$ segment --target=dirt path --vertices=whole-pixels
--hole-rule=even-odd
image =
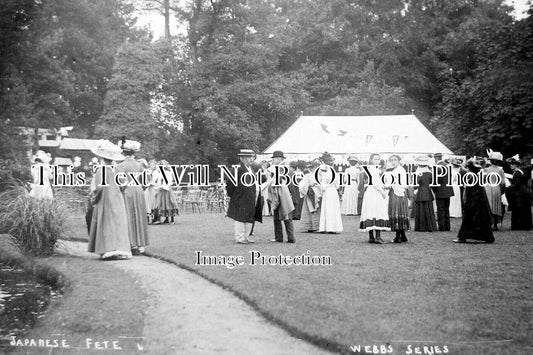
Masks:
[[[292,337],[285,331],[267,321],[247,304],[229,292],[188,271],[179,268],[171,264],[149,257],[138,256],[128,261],[106,262],[137,277],[149,296],[149,308],[146,313],[143,335],[146,353],[155,354],[209,354],[213,353],[222,354],[327,354],[327,352],[296,338]],[[96,258],[95,254],[86,252],[87,243],[65,242],[59,250],[71,254],[91,258]]]

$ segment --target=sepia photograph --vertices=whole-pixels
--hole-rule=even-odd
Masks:
[[[0,0],[0,355],[139,354],[305,355],[316,354],[470,355],[533,354],[533,2],[529,0]]]

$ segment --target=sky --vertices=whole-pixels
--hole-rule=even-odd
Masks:
[[[152,32],[154,36],[154,40],[164,36],[164,20],[163,16],[155,12],[146,12],[142,13],[139,13],[138,20],[138,26],[148,28]],[[529,0],[506,0],[505,3],[514,7],[515,11],[511,14],[517,19],[525,18],[525,13],[529,7],[528,4]],[[172,15],[170,24],[171,30],[171,34],[176,35],[178,30],[184,32],[183,26],[179,29],[173,16]]]

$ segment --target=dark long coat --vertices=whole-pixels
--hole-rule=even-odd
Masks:
[[[256,186],[252,184],[251,186],[246,186],[241,183],[241,177],[248,172],[248,170],[245,165],[241,163],[237,172],[237,185],[234,185],[230,180],[226,181],[227,185],[226,187],[227,193],[230,198],[230,200],[227,212],[227,217],[234,219],[236,221],[244,223],[253,223],[254,221],[262,222],[262,199],[259,190],[259,198],[257,201],[256,190]],[[245,178],[245,181],[250,181],[250,178]],[[253,177],[257,177],[255,173]]]
[[[447,185],[448,177],[448,167],[446,163],[442,162],[438,162],[437,165],[441,166],[445,168],[446,168],[446,173],[444,177],[439,177],[437,180],[439,186],[436,186],[432,187],[432,189],[435,195],[435,199],[442,199],[449,198],[453,196],[454,196],[453,187]]]
[[[458,234],[458,238],[463,239],[471,239],[485,241],[491,243],[495,240],[492,231],[492,214],[484,187],[479,185],[469,186],[465,187],[464,200],[464,207],[462,223]]]

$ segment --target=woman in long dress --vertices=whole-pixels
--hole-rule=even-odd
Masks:
[[[261,162],[261,170],[260,168],[262,178],[261,185],[261,197],[263,200],[262,216],[269,216],[272,214],[270,208],[270,203],[268,202],[269,198],[268,191],[268,186],[269,186],[267,182],[269,180],[270,174],[268,170],[270,168],[270,164],[266,161],[262,161],[264,162]]]
[[[300,223],[304,231],[310,232],[314,232],[318,231],[319,227],[321,211],[320,203],[321,201],[321,190],[314,176],[316,171],[320,165],[320,161],[317,158],[310,163],[309,170],[305,172],[304,176],[301,180],[298,186],[300,195],[303,199]]]
[[[156,213],[157,219],[153,223],[170,223],[174,224],[175,220],[175,216],[179,214],[179,208],[176,200],[171,191],[171,187],[173,183],[173,175],[167,161],[163,160],[158,163],[164,167],[166,181],[161,173],[156,175],[155,179],[156,179],[155,183],[157,191],[156,196]],[[164,221],[160,220],[164,218]]]
[[[319,227],[319,232],[324,233],[340,233],[343,229],[340,206],[340,201],[338,192],[339,184],[338,174],[333,175],[333,163],[334,159],[330,154],[326,153],[321,157],[324,164],[319,167],[319,172],[318,177],[321,189],[322,199]]]
[[[156,207],[156,201],[155,197],[157,192],[154,183],[154,175],[156,172],[157,166],[157,162],[154,160],[150,160],[148,169],[147,174],[147,183],[148,185],[144,191],[147,219],[149,224],[153,222],[155,218],[154,214]]]
[[[409,201],[407,193],[407,174],[405,169],[400,164],[401,158],[397,155],[393,155],[389,157],[389,161],[393,169],[390,173],[391,173],[395,180],[390,186],[388,207],[388,211],[391,230],[396,232],[395,238],[393,240],[394,243],[408,242],[408,240],[404,232],[410,229],[409,209],[408,206]]]
[[[123,191],[128,217],[128,227],[129,237],[133,255],[141,254],[145,252],[145,246],[148,245],[148,229],[146,215],[146,203],[143,186],[132,185],[123,187]],[[134,155],[140,148],[140,143],[135,141],[127,140],[124,138],[121,143],[121,147],[125,158],[117,167],[117,172],[134,173],[141,174],[144,170],[143,164],[135,159]],[[131,178],[128,178],[128,182],[132,182]]]
[[[30,196],[36,199],[53,199],[53,194],[51,184],[50,182],[53,178],[51,170],[49,164],[52,159],[49,153],[40,150],[36,152],[33,158],[33,164],[31,173],[32,175],[33,181],[29,195]]]
[[[96,172],[94,176],[94,186],[95,190],[92,192],[93,200],[93,210],[89,235],[88,251],[100,254],[100,258],[104,260],[109,259],[126,259],[132,257],[128,229],[128,220],[124,198],[119,186],[115,182],[113,169],[109,167],[100,167]],[[120,161],[124,159],[121,153],[121,148],[110,142],[101,140],[91,151],[100,158],[101,165],[110,165],[115,161]],[[103,178],[103,171],[100,169],[105,169],[105,181]]]
[[[507,159],[513,173],[512,175],[511,184],[507,189],[506,194],[509,205],[509,209],[511,212],[511,230],[532,230],[531,198],[527,190],[527,180],[524,176],[524,174],[520,168],[519,170],[520,162],[517,154],[514,157]]]
[[[358,162],[354,156],[350,156],[348,160],[351,166],[345,170],[345,174],[347,181],[344,181],[344,191],[342,199],[342,214],[347,215],[357,215],[358,213],[359,181],[359,177],[361,170],[356,166]]]
[[[479,183],[473,186],[465,186],[464,197],[464,212],[462,222],[457,239],[452,240],[457,243],[466,243],[467,239],[479,240],[488,243],[494,242],[494,238],[492,228],[492,214],[484,187]],[[483,168],[474,158],[467,161],[467,169],[472,173],[476,174]]]
[[[455,218],[460,218],[462,215],[462,206],[461,193],[459,184],[460,174],[460,165],[457,160],[453,159],[451,162],[452,166],[452,184],[454,195],[450,197],[450,217]]]
[[[359,230],[363,232],[369,232],[369,243],[383,244],[384,242],[381,236],[381,231],[390,231],[390,225],[386,195],[387,195],[381,180],[379,167],[381,163],[381,156],[375,153],[370,156],[368,169],[370,173],[369,180],[365,190],[362,205]]]
[[[485,189],[492,215],[493,232],[498,230],[498,223],[500,223],[503,215],[502,198],[502,194],[505,188],[505,175],[503,169],[500,165],[503,161],[503,156],[500,152],[489,152],[489,160],[490,164],[484,170],[485,174],[495,174],[500,176],[500,184],[496,185],[489,183],[492,181],[485,181]]]
[[[430,187],[432,179],[432,174],[429,169],[428,166],[430,162],[430,158],[426,156],[421,156],[416,159],[416,162],[419,166],[417,170],[418,178],[418,189],[416,193],[415,204],[415,231],[426,232],[432,232],[437,230],[437,227],[433,203],[434,199],[433,193]]]

